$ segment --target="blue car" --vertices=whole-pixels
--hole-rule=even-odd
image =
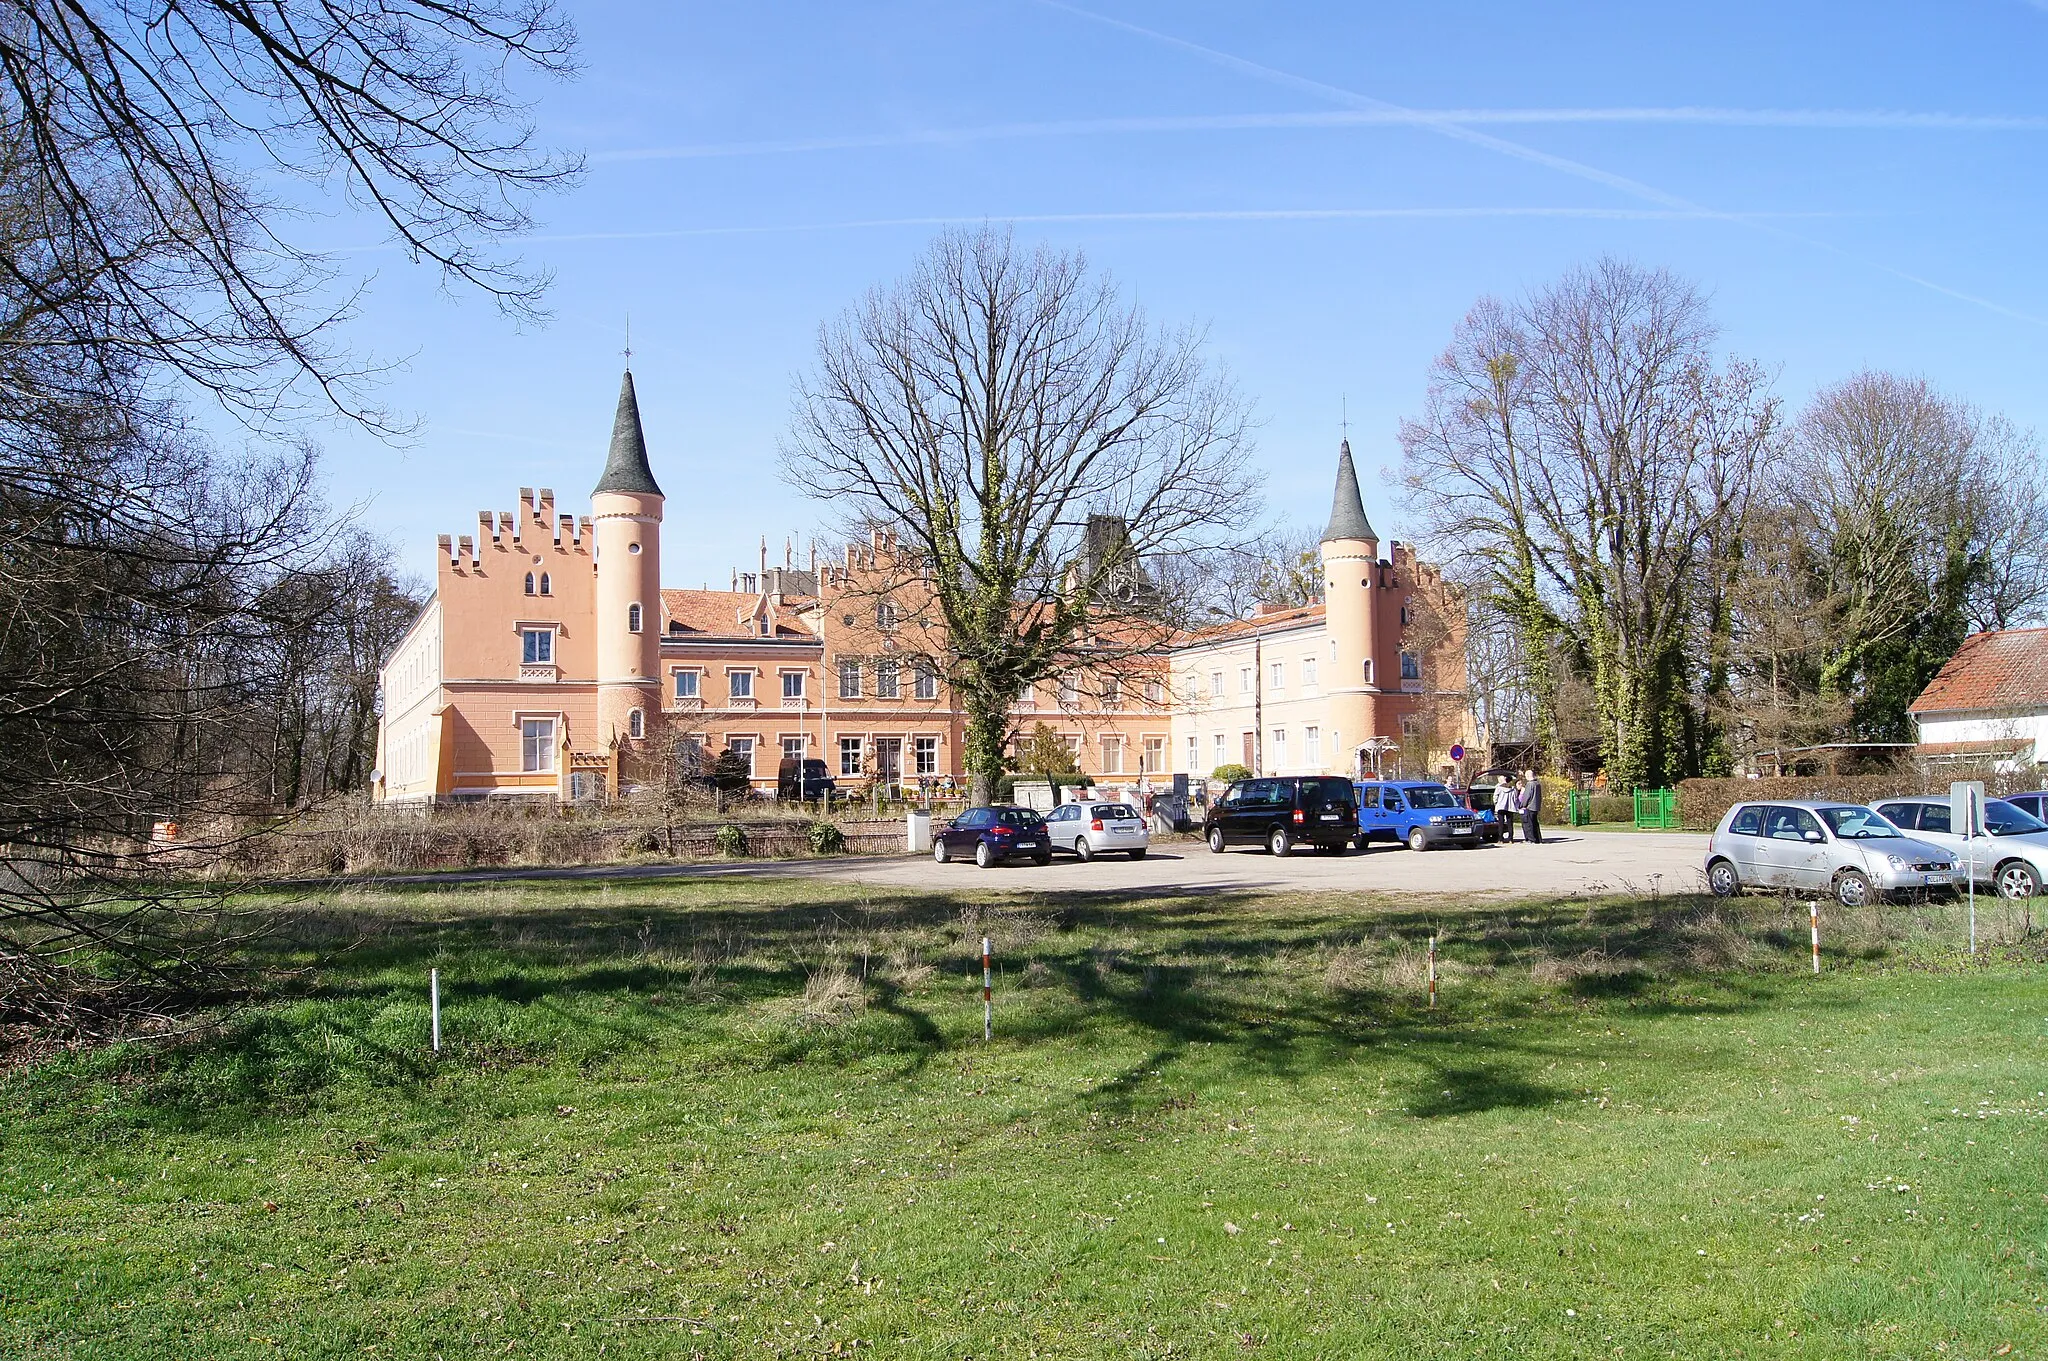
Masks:
[[[1028,808],[1013,806],[989,806],[966,809],[960,816],[933,834],[933,858],[942,865],[957,857],[970,858],[981,868],[991,868],[1017,857],[1027,857],[1039,867],[1050,863],[1052,852],[1048,831],[1040,814]]]
[[[1359,834],[1356,842],[1362,850],[1374,841],[1405,842],[1411,850],[1421,851],[1445,845],[1479,845],[1486,839],[1480,819],[1445,785],[1432,781],[1370,780],[1355,782],[1358,799]]]

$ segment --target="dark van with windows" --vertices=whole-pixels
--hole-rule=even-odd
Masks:
[[[1342,854],[1358,834],[1357,802],[1351,782],[1340,776],[1259,777],[1233,782],[1207,812],[1203,832],[1212,852],[1220,853],[1232,846],[1264,846],[1276,856],[1287,856],[1298,844]]]
[[[835,780],[829,775],[826,763],[823,759],[786,757],[780,762],[777,784],[777,798],[783,802],[798,801],[809,802],[830,798],[835,789]]]

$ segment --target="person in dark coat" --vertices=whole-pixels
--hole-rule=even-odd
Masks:
[[[1533,770],[1524,771],[1518,799],[1522,819],[1524,842],[1530,844],[1541,844],[1543,839],[1540,823],[1543,794],[1542,783]]]

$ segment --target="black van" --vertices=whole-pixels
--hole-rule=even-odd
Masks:
[[[1301,843],[1343,855],[1358,834],[1359,823],[1355,791],[1350,781],[1342,776],[1259,777],[1233,782],[1205,817],[1204,834],[1212,851],[1220,853],[1230,846],[1265,845],[1275,856],[1285,856]]]
[[[828,773],[826,762],[816,758],[803,759],[785,756],[779,765],[777,785],[777,800],[810,802],[829,798],[835,790],[835,782]]]

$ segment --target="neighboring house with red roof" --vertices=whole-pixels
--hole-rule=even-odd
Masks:
[[[2048,628],[2018,628],[1970,635],[1909,708],[1918,726],[1917,756],[1935,763],[1993,762],[2003,766],[2024,766],[2048,762]]]

